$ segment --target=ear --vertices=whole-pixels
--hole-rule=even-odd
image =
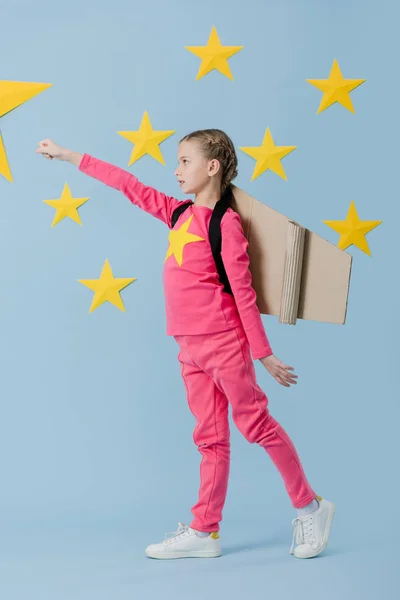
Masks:
[[[216,175],[219,172],[220,168],[220,163],[217,159],[213,159],[209,161],[209,166],[208,171],[209,169],[209,175],[212,176]]]

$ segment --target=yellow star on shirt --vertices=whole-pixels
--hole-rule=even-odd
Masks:
[[[109,261],[106,259],[99,279],[89,279],[77,280],[90,289],[95,292],[90,309],[90,313],[92,312],[102,304],[107,301],[114,305],[121,310],[125,311],[124,305],[120,296],[120,291],[131,283],[137,279],[135,278],[114,278]]]
[[[68,184],[66,183],[60,198],[56,199],[44,200],[44,203],[56,209],[56,213],[53,220],[51,227],[55,226],[59,222],[66,217],[70,218],[75,222],[82,225],[79,214],[77,209],[86,202],[90,198],[73,198]]]
[[[354,201],[352,201],[346,218],[344,221],[322,221],[327,225],[341,235],[338,243],[338,247],[343,250],[353,244],[368,255],[371,256],[371,255],[365,235],[373,229],[382,223],[382,221],[361,221],[358,216]]]
[[[0,81],[0,118],[6,114],[51,86],[53,84],[36,83],[1,80]],[[4,176],[7,180],[11,182],[13,181],[2,137],[0,134],[0,174]]]
[[[335,59],[328,78],[324,80],[316,79],[309,79],[306,81],[324,93],[319,107],[317,113],[318,114],[336,102],[340,104],[353,113],[355,112],[350,96],[350,92],[366,81],[365,79],[344,79],[336,59]]]
[[[181,267],[183,262],[183,250],[186,245],[193,242],[200,241],[205,241],[204,238],[188,233],[188,229],[190,225],[193,218],[192,214],[187,221],[177,230],[171,230],[169,234],[169,241],[170,243],[164,262],[172,255],[174,255],[179,266]]]
[[[244,46],[222,46],[217,32],[215,26],[213,26],[206,46],[185,46],[186,49],[194,54],[202,60],[196,79],[197,80],[204,76],[214,69],[217,70],[230,79],[233,80],[228,61],[229,58],[244,48]]]
[[[166,165],[160,149],[159,144],[176,132],[173,130],[159,131],[153,130],[147,110],[145,111],[138,131],[118,131],[117,133],[131,142],[135,145],[130,156],[129,166],[146,154],[148,154],[162,164]]]
[[[287,181],[286,175],[280,161],[284,157],[294,150],[297,146],[276,146],[269,129],[267,127],[262,144],[260,147],[242,147],[239,149],[257,160],[251,180],[252,181],[264,172],[269,169]]]

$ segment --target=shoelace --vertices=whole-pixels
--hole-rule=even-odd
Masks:
[[[168,543],[174,539],[176,539],[183,534],[184,534],[189,530],[188,526],[181,522],[179,522],[178,525],[178,529],[174,532],[170,532],[166,534],[165,533],[165,538],[164,543]]]
[[[293,555],[295,542],[298,544],[311,544],[313,541],[313,516],[309,514],[309,516],[293,519],[292,524],[294,528],[291,548],[289,553]]]

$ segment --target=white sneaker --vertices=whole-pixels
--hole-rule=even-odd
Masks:
[[[323,552],[327,546],[331,527],[335,511],[335,505],[328,501],[318,497],[319,503],[319,508],[311,514],[294,519],[292,523],[294,527],[293,538],[290,553],[299,558],[312,558],[317,556]],[[294,549],[295,541],[298,545]]]
[[[221,546],[218,532],[214,532],[207,536],[198,536],[192,528],[180,522],[177,531],[166,535],[164,541],[160,543],[150,545],[146,548],[145,552],[148,557],[158,559],[196,558],[213,558],[221,555]]]

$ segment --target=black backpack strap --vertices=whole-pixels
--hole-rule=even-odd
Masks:
[[[175,208],[175,209],[172,214],[171,219],[171,229],[174,227],[179,217],[189,206],[193,204],[193,201],[189,201],[187,202],[183,202]]]
[[[231,288],[222,259],[221,252],[222,246],[221,225],[221,221],[226,211],[231,205],[233,197],[231,186],[228,186],[221,198],[214,207],[209,226],[209,238],[213,256],[216,265],[220,280],[224,287],[224,292],[234,295]],[[171,216],[171,229],[174,227],[179,217],[189,206],[193,204],[193,200],[187,202],[183,202],[176,207]]]
[[[212,252],[219,276],[221,282],[224,286],[224,292],[234,295],[233,293],[228,279],[221,255],[222,244],[221,227],[221,221],[226,211],[231,205],[233,198],[233,196],[230,184],[220,199],[215,206],[210,220],[209,229],[209,236]]]

